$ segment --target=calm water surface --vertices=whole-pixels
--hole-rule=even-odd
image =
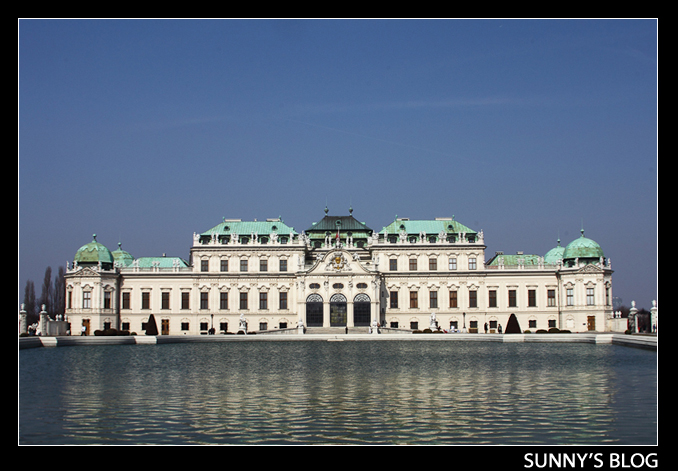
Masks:
[[[300,341],[260,342],[254,341],[187,344],[90,346],[27,349],[19,352],[19,444],[657,444],[657,352],[611,345],[416,341],[342,342]]]

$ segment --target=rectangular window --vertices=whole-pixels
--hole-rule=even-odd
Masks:
[[[220,271],[223,272],[228,272],[228,259],[222,259],[220,262]]]
[[[450,308],[457,308],[458,306],[458,304],[457,291],[450,291],[449,296],[449,300]]]
[[[288,293],[286,292],[280,292],[279,295],[279,308],[280,310],[284,310],[288,309],[288,296],[287,298]]]
[[[551,289],[550,289],[548,290],[547,291],[547,302],[549,307],[553,307],[556,305],[555,300],[555,290]]]
[[[438,308],[438,302],[437,291],[430,291],[430,308]]]
[[[190,293],[188,292],[182,292],[181,295],[181,300],[182,298],[181,305],[181,309],[190,309]]]
[[[517,294],[516,290],[510,290],[508,291],[509,303],[509,307],[517,307]]]
[[[528,323],[529,328],[536,328],[537,326],[537,321],[535,320],[529,320]]]
[[[574,304],[573,288],[567,288],[566,293],[566,301],[568,306],[573,306]]]
[[[489,290],[488,295],[489,293],[488,300],[488,306],[491,307],[497,307],[497,291],[495,290]]]
[[[555,319],[552,319],[548,320],[548,327],[551,328],[555,328],[556,326],[556,321]]]
[[[417,259],[415,258],[411,259],[409,259],[409,270],[412,271],[417,271]]]
[[[469,257],[469,270],[476,270],[476,259],[475,257],[471,257],[470,259]]]
[[[148,292],[143,292],[142,295],[142,309],[150,309],[150,293]]]
[[[477,306],[477,291],[473,290],[470,290],[469,293],[469,307],[472,308],[476,308]]]
[[[170,293],[168,292],[162,292],[161,295],[161,309],[170,309]]]
[[[432,271],[436,271],[437,269],[437,258],[430,258],[429,261],[429,270]]]
[[[449,258],[448,262],[448,266],[449,270],[456,270],[457,268],[457,259],[455,258]]]
[[[248,293],[246,292],[241,292],[240,294],[239,305],[239,309],[242,310],[247,310],[248,308]]]
[[[266,272],[268,269],[268,261],[264,259],[265,260],[260,260],[260,272]]]
[[[263,331],[267,330],[267,322],[260,322],[259,325],[259,330]]]
[[[84,309],[88,309],[91,308],[91,292],[87,291],[84,291],[83,294],[83,307]]]
[[[107,291],[105,291],[104,294],[104,309],[110,309],[111,307],[111,292]]]
[[[410,324],[410,329],[414,330],[418,330],[418,322],[416,321],[411,321]]]
[[[410,308],[418,308],[418,292],[416,291],[411,291],[410,294]]]
[[[130,309],[130,294],[129,292],[125,292],[123,293],[122,294],[122,308],[125,309]]]
[[[389,295],[390,299],[390,303],[389,307],[392,308],[397,309],[398,307],[398,291],[390,291]]]
[[[389,262],[389,270],[392,271],[397,271],[397,259],[390,259]]]
[[[181,325],[181,330],[184,331],[189,331],[189,322],[182,322]]]
[[[200,295],[200,309],[209,309],[209,292],[201,292]]]
[[[220,295],[220,309],[223,310],[228,310],[228,292],[221,292]]]
[[[245,260],[240,260],[240,271],[243,272],[247,272],[248,270],[248,260],[244,259]]]
[[[529,290],[528,291],[528,307],[536,307],[536,290],[531,289]]]
[[[586,289],[587,299],[587,305],[595,305],[595,293],[594,295],[595,288],[588,288]]]
[[[279,271],[282,272],[287,272],[287,260],[285,259],[281,259],[279,262]]]
[[[201,260],[201,272],[208,272],[209,270],[209,260]]]
[[[267,302],[267,293],[265,292],[260,292],[259,301],[259,309],[262,310],[266,310],[268,309]]]

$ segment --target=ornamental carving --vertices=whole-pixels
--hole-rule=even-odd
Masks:
[[[329,261],[324,269],[327,271],[351,271],[351,267],[344,253],[340,252],[336,252],[329,256]]]

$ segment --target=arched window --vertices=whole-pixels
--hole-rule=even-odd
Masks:
[[[318,302],[322,303],[323,301],[322,297],[318,294],[317,293],[313,293],[308,296],[306,302],[309,303],[314,302]]]
[[[338,294],[335,294],[331,297],[330,302],[341,302],[346,303],[347,301],[346,297],[342,294],[340,293],[336,293]]]
[[[322,327],[323,323],[323,300],[321,296],[317,293],[313,293],[307,297],[306,302],[306,322],[307,326],[312,327]]]
[[[361,294],[356,295],[354,299],[354,303],[361,302],[367,302],[369,303],[371,301],[369,296],[368,295],[364,293],[359,293]]]
[[[330,326],[346,326],[347,322],[347,299],[342,293],[338,293],[333,295],[330,299]]]
[[[355,296],[353,303],[354,326],[369,326],[371,318],[371,308],[370,297],[364,293],[360,293]]]

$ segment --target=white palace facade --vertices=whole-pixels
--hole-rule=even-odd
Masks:
[[[189,260],[171,256],[135,258],[120,247],[113,252],[95,240],[79,248],[66,274],[66,315],[76,336],[83,325],[87,334],[111,328],[144,334],[153,321],[158,335],[262,333],[308,333],[325,331],[374,332],[406,332],[430,328],[432,317],[443,331],[505,332],[509,318],[514,313],[522,332],[554,328],[574,332],[611,330],[613,316],[610,263],[597,243],[583,235],[564,247],[559,245],[543,255],[518,253],[511,256],[498,252],[487,261],[483,231],[477,232],[451,218],[428,220],[397,219],[377,233],[350,215],[330,216],[326,207],[324,217],[299,234],[279,218],[253,222],[227,218],[204,233],[194,234]]]

